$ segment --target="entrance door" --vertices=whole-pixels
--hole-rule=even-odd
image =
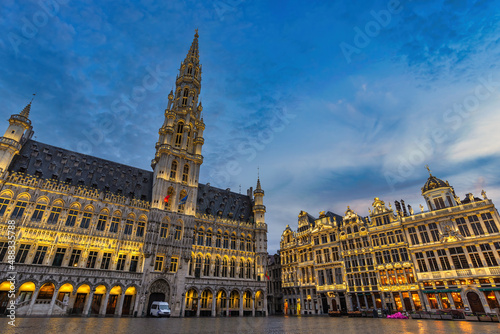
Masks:
[[[151,293],[149,299],[148,306],[146,310],[146,314],[149,315],[150,315],[151,306],[154,301],[165,301],[165,294],[163,293]]]
[[[335,298],[332,298],[332,309],[333,311],[337,311],[337,303]]]
[[[77,294],[73,308],[72,314],[82,314],[85,303],[86,298],[87,294],[83,293],[77,293]]]
[[[322,305],[323,313],[323,314],[327,314],[329,310],[328,300],[325,294],[321,294]]]
[[[113,315],[115,312],[118,296],[119,295],[109,295],[107,308],[106,309],[106,314],[109,315]]]
[[[130,315],[131,307],[132,297],[134,296],[130,295],[126,295],[123,297],[125,297],[122,310],[122,315]]]
[[[99,314],[100,307],[103,295],[101,294],[94,294],[91,307],[91,314]]]
[[[347,313],[347,307],[346,300],[345,296],[343,292],[341,292],[340,294],[339,292],[340,305],[342,313]]]
[[[472,312],[477,313],[485,313],[485,311],[479,296],[478,295],[478,294],[472,291],[471,291],[467,293],[467,298],[469,302],[470,307]]]

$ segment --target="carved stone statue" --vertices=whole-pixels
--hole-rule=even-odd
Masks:
[[[422,214],[424,212],[424,208],[422,204],[419,205],[421,212]]]
[[[481,195],[482,195],[484,200],[488,199],[487,198],[485,190],[482,190]]]

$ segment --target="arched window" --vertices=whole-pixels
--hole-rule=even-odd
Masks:
[[[50,213],[48,220],[47,218],[47,223],[50,224],[55,224],[58,222],[62,209],[62,202],[56,202],[53,206]]]
[[[346,233],[349,234],[351,234],[351,228],[349,227],[347,227]]]
[[[227,258],[225,258],[223,259],[222,268],[222,277],[227,277],[228,275],[228,262]]]
[[[177,126],[177,130],[175,140],[174,147],[179,148],[181,147],[182,143],[182,138],[184,130],[184,124],[181,122],[179,122]]]
[[[244,294],[244,308],[250,308],[251,306],[251,293],[248,291],[247,290]]]
[[[89,206],[85,208],[85,212],[83,213],[82,218],[80,224],[80,228],[88,228],[92,219],[92,215],[93,209],[91,206]]]
[[[116,213],[115,211],[111,220],[110,229],[109,227],[109,232],[113,233],[117,233],[118,231],[119,226],[120,222],[121,214],[118,210]]]
[[[185,165],[184,165],[182,177],[182,182],[186,183],[188,182],[189,170],[189,165],[187,164]]]
[[[221,245],[222,235],[220,231],[218,231],[216,235],[216,247],[221,248]]]
[[[98,221],[96,226],[96,230],[99,231],[104,231],[106,226],[107,221],[109,212],[107,211],[109,210],[103,210],[99,215]]]
[[[245,236],[242,234],[240,237],[240,242],[239,249],[242,251],[246,250],[245,249]]]
[[[250,260],[247,260],[246,265],[246,277],[247,279],[251,278],[251,264]]]
[[[48,202],[46,199],[42,199],[37,202],[37,203],[33,214],[31,218],[31,221],[40,222],[42,219],[46,209]],[[72,210],[70,210],[68,218],[73,214]],[[75,207],[76,215],[78,212],[78,206]],[[74,216],[75,220],[76,222],[76,216]],[[68,227],[68,222],[66,224]],[[70,226],[74,226],[75,221],[73,225]],[[2,200],[1,198],[0,201]]]
[[[26,208],[28,203],[29,197],[25,195],[21,195],[23,196],[19,196],[17,202],[13,211],[11,215],[11,219],[21,219]]]
[[[252,246],[252,240],[250,235],[248,236],[247,237],[247,246],[246,249],[247,247],[246,251],[248,252],[251,252],[253,247]]]
[[[65,226],[70,227],[74,227],[75,225],[78,214],[78,211],[79,205],[75,203],[71,207],[68,212],[68,215],[65,224]],[[38,203],[36,207],[35,211],[32,217],[33,221],[35,216],[40,220],[43,215],[44,207],[42,212],[41,210],[37,209],[42,205],[45,207],[45,205]]]
[[[160,237],[163,238],[167,238],[168,236],[168,232],[169,226],[168,221],[163,221],[161,224],[160,233]]]
[[[207,255],[205,258],[203,273],[204,276],[209,276],[210,274],[210,264],[211,260],[210,255]]]
[[[191,65],[189,65],[187,69],[187,74],[190,74],[188,75],[192,74],[193,66]]]
[[[7,192],[3,194],[0,199],[0,216],[3,216],[6,210],[8,205],[10,204],[10,201],[11,195]]]
[[[218,257],[216,257],[214,265],[214,275],[215,277],[219,277],[220,275],[220,267],[221,263],[220,262],[220,258]]]
[[[204,242],[203,244],[204,238],[204,232],[203,228],[199,228],[201,229],[198,231],[197,241],[197,245],[203,246]]]
[[[146,222],[146,218],[144,217],[140,217],[137,225],[136,236],[138,237],[142,237],[144,234]]]
[[[236,233],[234,233],[231,235],[231,239],[230,243],[231,249],[235,250],[236,248]]]
[[[167,210],[171,210],[172,206],[172,203],[174,198],[175,192],[173,188],[174,187],[169,187],[167,191],[167,195],[164,201],[166,201],[166,208]],[[175,180],[175,177],[174,178]]]
[[[129,214],[126,220],[125,225],[124,231],[124,235],[131,235],[133,230],[134,222],[134,215],[130,214]]]
[[[206,236],[205,245],[209,247],[213,246],[212,245],[212,231],[210,228],[208,231],[207,229]]]
[[[239,263],[239,278],[244,278],[244,262],[242,258]]]
[[[173,160],[171,164],[170,174],[170,178],[171,180],[175,180],[176,179],[177,165],[177,161],[175,160]]]
[[[197,80],[198,76],[199,71],[197,66],[195,69],[194,78],[196,78]]]
[[[231,258],[230,265],[230,277],[233,278],[235,277],[236,267],[236,262],[234,258],[232,260]]]
[[[198,255],[196,258],[195,268],[195,272],[194,273],[195,277],[200,277],[201,273],[202,259],[201,255]]]
[[[177,240],[181,240],[182,227],[180,226],[176,226],[175,231],[174,239]]]
[[[186,88],[184,90],[182,101],[182,106],[187,106],[187,103],[189,94],[189,90],[190,89]]]
[[[236,291],[232,291],[230,295],[230,308],[239,308],[239,293]]]
[[[355,225],[353,229],[354,234],[355,233],[359,232],[359,230],[357,225]]]
[[[223,248],[229,248],[229,236],[228,232],[225,232],[223,238]]]

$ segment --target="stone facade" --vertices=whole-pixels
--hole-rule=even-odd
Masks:
[[[9,272],[15,271],[17,315],[57,315],[66,314],[106,316],[147,315],[153,301],[168,301],[173,316],[267,315],[265,274],[267,263],[267,227],[265,220],[264,192],[258,179],[256,190],[250,188],[245,195],[199,183],[199,173],[202,162],[203,130],[202,105],[198,102],[201,86],[201,66],[199,62],[198,37],[196,33],[188,54],[182,63],[175,83],[176,89],[169,94],[164,123],[160,128],[155,157],[152,161],[152,172],[63,149],[32,140],[33,128],[29,117],[31,102],[19,113],[11,116],[8,129],[0,141],[0,276],[0,312],[4,313],[9,297]],[[9,226],[15,226],[15,244],[9,244]]]
[[[421,206],[418,214],[410,206],[406,206],[403,200],[395,202],[395,210],[376,197],[367,217],[362,217],[349,208],[343,216],[321,212],[318,219],[304,212],[300,212],[297,232],[287,226],[282,235],[280,247],[285,312],[289,314],[319,314],[334,311],[338,312],[371,311],[375,309],[385,309],[391,311],[412,311],[446,309],[454,309],[481,314],[499,311],[500,291],[500,219],[496,208],[483,190],[481,199],[468,193],[462,201],[449,184],[433,176],[429,171],[430,176],[422,189],[422,194],[427,204],[427,211]]]

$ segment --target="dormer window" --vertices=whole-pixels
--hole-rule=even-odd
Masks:
[[[433,198],[434,204],[437,210],[445,208],[445,204],[443,198],[439,197],[434,199]]]

